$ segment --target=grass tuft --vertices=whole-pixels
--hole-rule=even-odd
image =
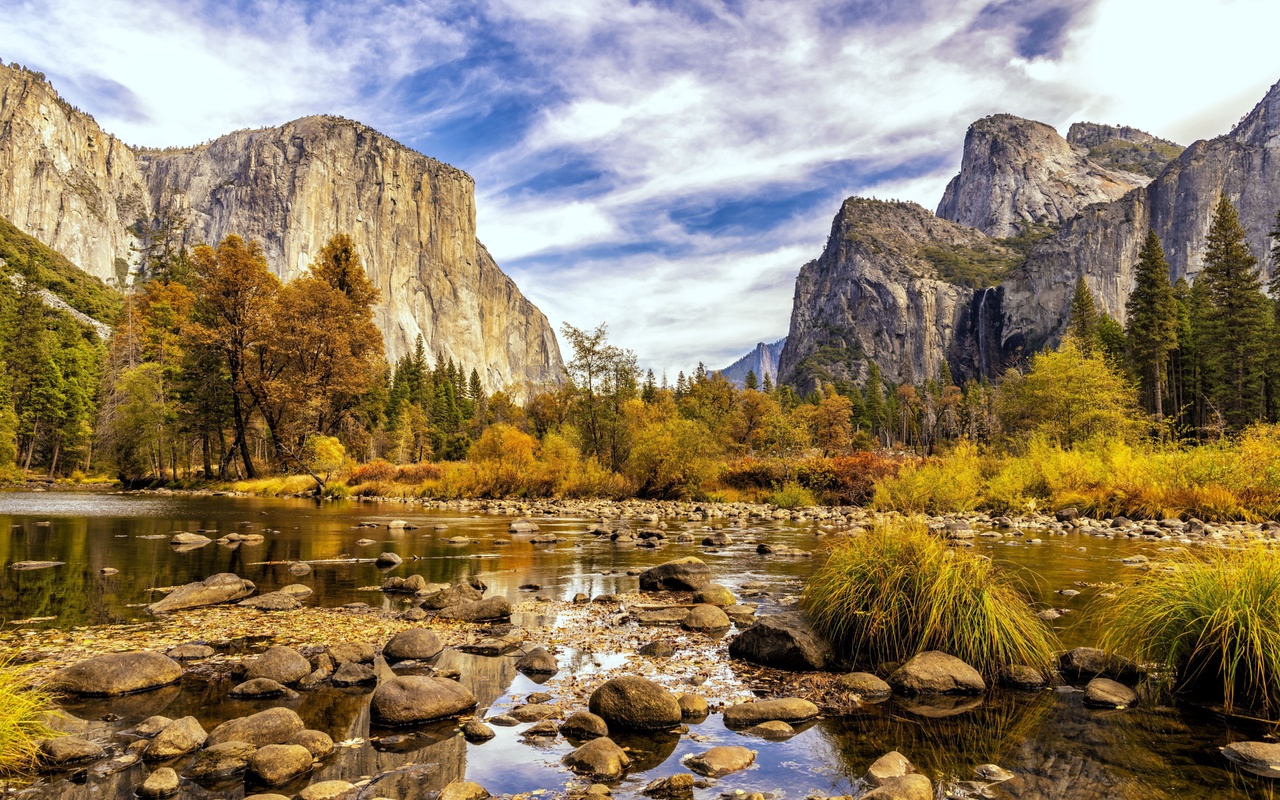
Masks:
[[[7,662],[0,662],[0,775],[27,775],[36,765],[41,741],[55,734],[44,722],[51,704],[51,694],[30,684],[26,668]]]
[[[1053,633],[1037,616],[1019,580],[982,556],[950,547],[930,534],[922,522],[905,521],[878,525],[870,532],[835,544],[807,584],[802,601],[817,629],[854,662],[873,667],[882,662],[899,662],[925,650],[941,650],[967,662],[991,679],[1007,666],[1024,665],[1042,669],[1048,666],[1058,645]]]
[[[1228,712],[1239,705],[1271,712],[1280,711],[1280,554],[1258,544],[1240,549],[1199,548],[1177,554],[1167,563],[1151,570],[1107,604],[1102,646],[1139,661],[1159,664],[1164,689],[1222,702]]]
[[[817,504],[812,492],[794,482],[788,482],[767,497],[767,502],[781,509],[792,509],[815,506]]]

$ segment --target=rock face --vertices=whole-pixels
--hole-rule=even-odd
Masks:
[[[1087,147],[1071,144],[1049,125],[1000,113],[972,123],[966,135],[960,173],[948,184],[937,210],[937,217],[957,222],[998,238],[1012,237],[1038,224],[1056,227],[1090,204],[1115,200],[1134,188],[1145,185],[1151,177],[1111,169],[1090,159]]]
[[[767,375],[772,382],[776,383],[778,378],[778,361],[786,341],[785,337],[770,344],[761,342],[749,353],[718,372],[739,388],[744,386],[748,372],[754,372],[758,383],[762,385]]]
[[[936,264],[939,254],[960,251],[1011,266],[1017,263],[1017,255],[979,232],[939,218],[916,204],[849,198],[835,218],[823,255],[803,266],[797,278],[789,333],[778,364],[782,381],[809,390],[819,382],[837,379],[862,381],[870,358],[878,364],[886,379],[896,382],[924,380],[937,374],[956,340],[972,325],[972,290],[947,280]],[[966,359],[977,364],[985,357],[975,351]]]
[[[1251,248],[1268,279],[1277,270],[1269,256],[1269,236],[1280,201],[1280,175],[1272,157],[1280,135],[1280,87],[1278,83],[1228,134],[1179,148],[1135,130],[1083,124],[1075,127],[1068,143],[1046,126],[1002,115],[975,123],[967,139],[962,169],[939,206],[939,219],[912,205],[849,198],[837,218],[822,257],[803,267],[797,281],[789,335],[778,365],[782,380],[806,391],[822,380],[865,378],[868,363],[875,363],[887,380],[920,383],[937,375],[944,359],[957,379],[995,377],[1031,353],[1061,341],[1076,280],[1083,277],[1102,311],[1124,324],[1126,301],[1134,285],[1134,266],[1149,227],[1161,238],[1172,278],[1193,280],[1202,270],[1206,236],[1217,201],[1223,194],[1236,205]],[[1015,254],[1006,242],[984,235],[1006,236],[1042,221]],[[961,220],[960,234],[946,227],[948,220]],[[1132,164],[1137,173],[1114,169]]]
[[[134,149],[100,130],[93,119],[64,102],[40,74],[0,64],[0,214],[99,278],[123,281],[140,243],[129,227],[186,219],[185,243],[215,242],[231,232],[260,241],[274,272],[288,280],[302,272],[333,233],[351,234],[370,278],[383,294],[375,315],[391,359],[412,351],[416,337],[422,335],[428,352],[477,368],[486,387],[520,390],[523,384],[559,381],[562,363],[556,339],[544,315],[528,301],[476,238],[474,182],[466,173],[424,156],[359,123],[331,116],[306,117],[275,128],[236,132],[197,147],[164,150]]]

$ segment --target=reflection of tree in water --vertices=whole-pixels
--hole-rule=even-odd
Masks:
[[[1221,720],[1211,721],[1191,711],[1166,708],[1099,711],[1083,706],[1080,694],[995,692],[984,698],[981,706],[956,716],[931,718],[915,715],[894,699],[851,716],[823,720],[822,727],[841,757],[846,775],[852,780],[862,775],[873,760],[891,750],[897,750],[934,780],[975,780],[974,767],[993,762],[1017,774],[1015,779],[999,784],[999,797],[1038,800],[1206,800],[1280,797],[1280,793],[1264,780],[1248,777],[1229,767],[1217,749],[1232,739],[1260,738],[1264,731],[1250,731],[1247,735],[1224,733]]]

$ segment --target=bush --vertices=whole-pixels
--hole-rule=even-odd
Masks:
[[[396,466],[385,460],[379,459],[359,466],[352,470],[348,483],[353,486],[364,483],[371,483],[391,480],[397,473]]]
[[[904,467],[893,476],[883,478],[875,487],[872,504],[879,509],[897,511],[904,514],[939,513],[972,511],[982,503],[983,478],[980,459],[977,449],[973,444],[963,443],[947,455]]]
[[[1280,708],[1280,554],[1257,545],[1238,550],[1200,548],[1194,552],[1183,552],[1151,570],[1110,601],[1105,613],[1103,647],[1141,661],[1160,664],[1164,688],[1222,701],[1228,712],[1239,704],[1274,712]]]
[[[9,662],[0,662],[0,775],[23,774],[35,766],[41,740],[54,735],[44,721],[51,703],[49,694],[29,684],[25,668],[16,666]]]
[[[948,547],[945,542],[930,535],[921,521],[877,525],[871,532],[835,544],[808,582],[802,600],[816,627],[848,658],[871,668],[883,662],[901,662],[924,650],[941,650],[967,662],[988,677],[995,677],[1004,668],[1020,664],[1042,669],[1049,665],[1057,645],[1056,637],[1036,615],[1019,581],[983,556]]]
[[[813,493],[794,482],[789,482],[768,497],[766,502],[783,509],[791,509],[814,506],[817,504]]]
[[[748,457],[726,464],[718,480],[725,486],[736,489],[772,489],[785,482],[787,472],[785,463],[775,459],[768,460]]]
[[[823,502],[835,505],[864,505],[873,498],[876,483],[897,474],[901,463],[875,453],[863,452],[848,456],[808,459],[800,463],[796,469],[797,481],[820,497]]]

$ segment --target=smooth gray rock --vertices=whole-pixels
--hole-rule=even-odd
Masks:
[[[800,611],[762,617],[754,625],[735,638],[729,645],[729,653],[731,657],[774,668],[792,671],[813,671],[826,669],[833,659],[829,644],[813,630],[806,617]]]
[[[162,599],[145,607],[147,613],[155,615],[237,601],[247,597],[256,590],[255,584],[232,573],[221,573],[210,576],[202,581],[190,583],[177,588]]]
[[[74,694],[93,696],[112,696],[144,691],[175,683],[181,678],[183,670],[180,664],[167,656],[155,652],[139,651],[98,656],[78,662],[55,673],[48,684],[50,688]]]
[[[971,694],[985,692],[986,684],[980,673],[960,659],[939,651],[926,651],[911,658],[890,676],[889,683],[894,691],[906,694],[952,693]]]
[[[622,676],[605,682],[592,693],[589,702],[589,710],[604,720],[611,731],[635,730],[640,731],[669,729],[680,724],[682,717],[678,702],[672,694],[662,687],[646,679],[634,676]]]
[[[381,683],[373,693],[370,709],[373,720],[380,724],[395,726],[413,725],[458,715],[475,707],[477,700],[468,689],[457,682],[428,676],[406,676],[391,679]]]

